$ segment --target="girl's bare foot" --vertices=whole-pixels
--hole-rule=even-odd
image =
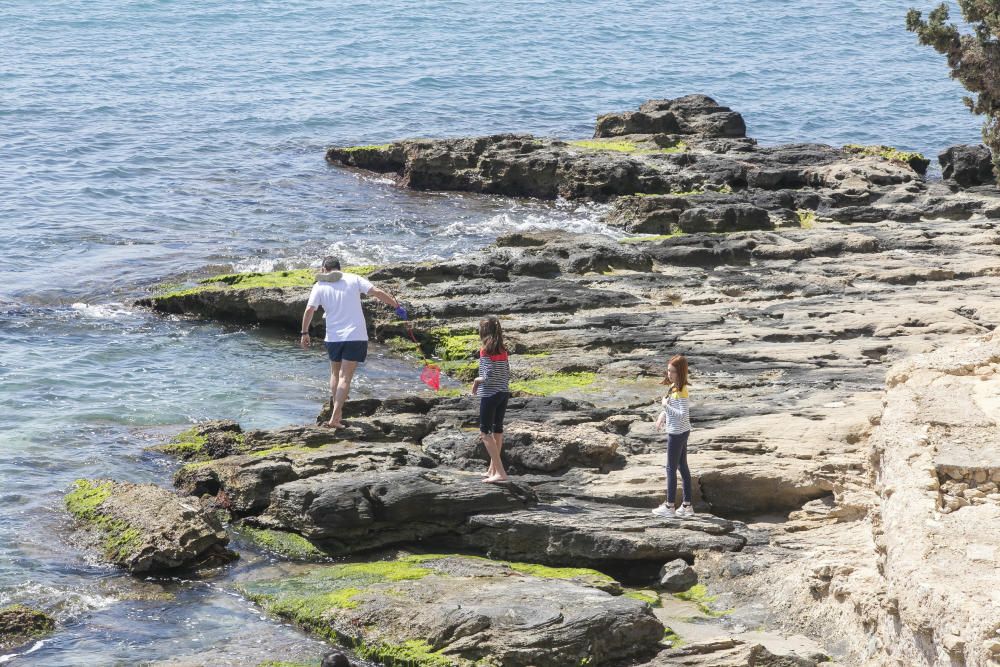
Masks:
[[[490,483],[494,483],[507,481],[508,478],[506,476],[494,475],[484,480],[485,482]]]
[[[340,421],[336,421],[331,420],[326,423],[326,426],[330,428],[337,429],[345,428],[345,425]]]

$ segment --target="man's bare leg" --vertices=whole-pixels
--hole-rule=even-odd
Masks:
[[[330,418],[327,423],[327,425],[332,427],[337,426],[338,428],[341,424],[335,424],[333,417],[335,406],[335,401],[341,370],[342,362],[331,362],[331,367],[329,384],[330,386],[330,407],[331,409]]]
[[[338,381],[333,393],[334,399],[334,405],[330,420],[329,425],[335,428],[339,428],[343,427],[342,418],[342,410],[348,398],[353,377],[358,362],[345,360],[340,364]]]

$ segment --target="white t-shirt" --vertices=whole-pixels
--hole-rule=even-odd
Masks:
[[[360,294],[367,294],[374,286],[365,278],[351,273],[343,273],[341,279],[336,282],[318,282],[313,285],[308,302],[309,307],[322,307],[325,313],[326,325],[325,342],[368,341],[366,323],[361,304]]]

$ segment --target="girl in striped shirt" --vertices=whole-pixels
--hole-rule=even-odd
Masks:
[[[510,373],[508,353],[503,340],[503,333],[499,319],[493,315],[481,320],[479,324],[479,332],[482,344],[479,361],[479,375],[473,382],[472,393],[480,399],[480,414],[479,419],[481,437],[490,457],[490,462],[484,482],[499,482],[507,480],[507,474],[501,459],[503,440],[503,422],[510,392],[509,387]]]
[[[668,361],[666,377],[661,384],[669,384],[670,388],[668,394],[661,401],[663,409],[655,422],[657,430],[666,426],[668,444],[667,463],[667,497],[663,504],[652,510],[653,514],[663,517],[687,517],[695,515],[691,506],[692,494],[692,482],[687,460],[687,445],[691,427],[689,416],[688,365],[686,358],[682,355],[676,355]],[[676,487],[676,474],[679,469],[683,484],[683,502],[680,508],[675,511]]]

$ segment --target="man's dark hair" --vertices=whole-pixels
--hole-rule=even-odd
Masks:
[[[341,269],[341,263],[339,258],[334,256],[328,256],[323,259],[322,265],[323,271],[332,271]]]

